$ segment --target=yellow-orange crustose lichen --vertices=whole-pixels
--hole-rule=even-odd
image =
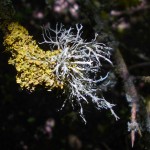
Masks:
[[[30,36],[27,30],[23,27],[17,23],[11,23],[8,27],[8,32],[4,39],[4,46],[5,44],[7,50],[11,51],[12,56],[9,60],[9,64],[15,65],[17,72],[16,80],[18,84],[19,83],[22,88],[25,88],[30,90],[34,90],[37,85],[43,85],[50,90],[54,88],[63,88],[64,84],[62,81],[59,81],[53,71],[56,64],[57,56],[61,51],[62,50],[48,51],[44,51],[38,47],[35,40],[33,40],[32,36]]]

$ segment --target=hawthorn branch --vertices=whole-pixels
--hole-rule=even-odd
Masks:
[[[132,147],[134,146],[135,138],[135,133],[136,131],[140,131],[139,128],[138,124],[136,120],[138,105],[139,101],[139,97],[137,91],[133,82],[133,78],[130,75],[128,69],[124,60],[121,53],[120,54],[120,50],[117,49],[115,52],[114,57],[115,57],[116,67],[117,71],[122,79],[124,84],[124,88],[126,95],[127,100],[129,104],[130,107],[131,105],[131,121],[132,122],[128,123],[128,129],[131,133],[131,139]]]

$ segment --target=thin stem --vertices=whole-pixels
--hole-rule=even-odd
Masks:
[[[138,129],[139,131],[138,122],[137,124],[136,119],[137,109],[139,101],[139,97],[137,93],[137,91],[133,82],[133,78],[130,75],[128,69],[120,51],[117,49],[115,52],[114,58],[115,56],[116,67],[118,72],[124,83],[124,88],[126,95],[127,101],[129,102],[129,106],[131,106],[131,123],[127,124],[129,125],[128,128],[130,132],[131,130],[131,139],[132,147],[134,146],[135,138],[135,133]]]

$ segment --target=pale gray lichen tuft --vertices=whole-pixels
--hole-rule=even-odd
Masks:
[[[111,52],[111,48],[102,43],[97,43],[96,39],[98,35],[96,34],[94,39],[92,41],[88,42],[81,37],[83,25],[76,25],[75,29],[73,28],[65,29],[63,25],[57,25],[55,30],[48,25],[47,27],[43,27],[43,34],[42,34],[44,41],[39,44],[49,44],[51,49],[54,50],[55,48],[61,50],[61,53],[56,56],[52,58],[57,62],[53,70],[58,79],[59,80],[63,81],[66,87],[67,91],[69,95],[69,101],[70,99],[73,106],[75,100],[80,107],[80,115],[86,123],[86,121],[84,117],[83,112],[82,102],[84,101],[88,104],[90,100],[95,104],[97,109],[101,109],[102,108],[106,109],[110,109],[111,112],[115,117],[117,121],[118,117],[114,112],[112,107],[116,105],[110,103],[103,97],[102,93],[102,89],[97,89],[97,85],[102,83],[108,77],[109,73],[106,73],[106,75],[102,76],[99,75],[102,65],[104,61],[112,65],[110,58]],[[96,93],[100,92],[100,96]]]
[[[134,131],[132,130],[137,131],[139,130],[139,125],[135,120],[134,122],[130,122],[132,123],[128,122],[128,131]]]

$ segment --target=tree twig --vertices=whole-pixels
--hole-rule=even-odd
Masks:
[[[150,62],[143,62],[145,63],[141,63],[135,64],[133,65],[128,68],[130,70],[137,68],[148,66],[150,66]]]
[[[128,129],[131,133],[131,139],[132,147],[134,146],[135,138],[135,133],[136,131],[140,131],[139,128],[138,124],[136,120],[137,108],[138,110],[139,97],[137,93],[137,91],[133,82],[133,80],[131,76],[130,75],[124,60],[122,56],[122,55],[118,49],[115,52],[114,56],[115,58],[117,72],[118,72],[124,83],[124,88],[126,95],[127,100],[129,104],[130,107],[131,105],[131,121],[132,122],[128,123]]]
[[[129,8],[126,10],[122,11],[112,10],[111,13],[112,16],[116,16],[119,17],[117,16],[128,15],[132,15],[138,12],[144,11],[150,9],[150,5],[146,2],[148,1],[143,0],[138,6]]]

